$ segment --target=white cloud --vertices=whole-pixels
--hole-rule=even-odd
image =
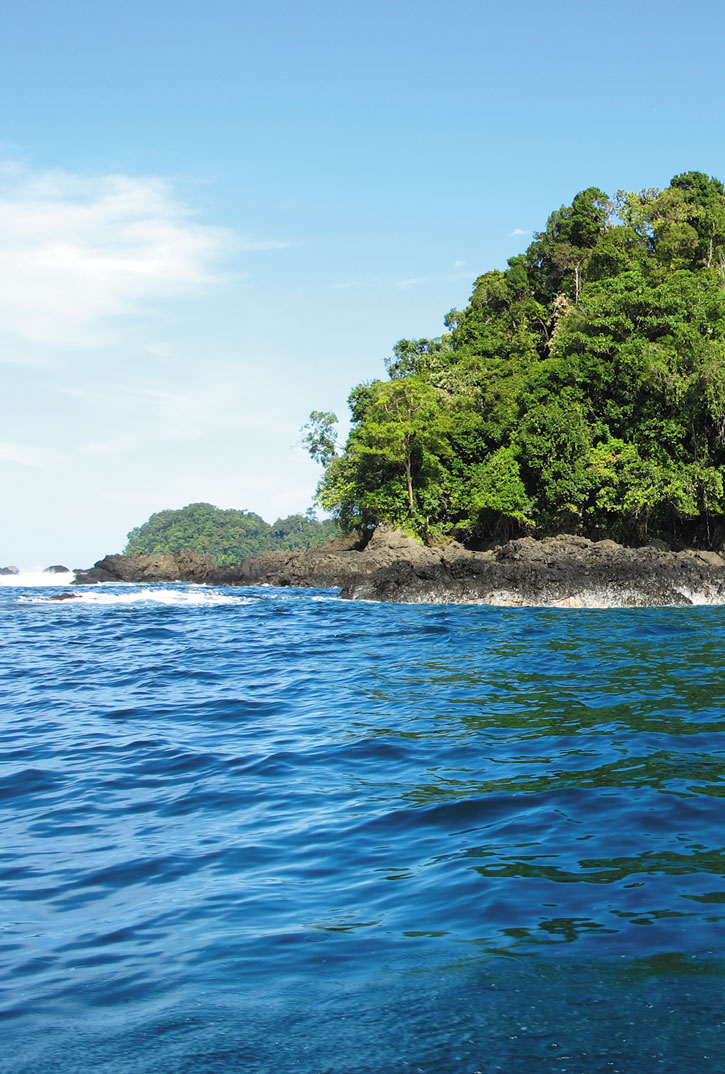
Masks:
[[[509,233],[509,237],[528,236],[532,234],[531,230],[516,227],[513,231]]]
[[[236,248],[245,252],[253,252],[283,249],[289,248],[292,244],[290,242],[277,240],[258,240],[247,237],[236,239],[234,244]]]
[[[114,458],[136,450],[138,446],[136,439],[130,436],[116,436],[109,439],[82,444],[77,449],[78,455],[94,457],[99,456],[106,456]]]
[[[228,230],[195,223],[191,210],[177,197],[170,183],[161,178],[118,175],[87,177],[59,170],[35,171],[17,163],[0,164],[0,273],[4,282],[0,292],[0,334],[22,341],[49,344],[90,345],[99,341],[99,331],[107,319],[136,312],[149,300],[189,294],[220,280],[221,262],[233,252],[275,249],[287,244],[275,241],[237,238]]]
[[[96,437],[85,444],[81,451],[93,455],[132,451],[142,443],[182,440],[186,443],[211,436],[222,436],[230,431],[239,436],[255,431],[261,436],[281,435],[288,432],[286,421],[280,410],[279,395],[260,387],[252,379],[246,365],[237,363],[228,368],[207,363],[202,382],[194,369],[186,369],[180,361],[175,372],[174,384],[170,386],[167,378],[150,369],[142,379],[131,379],[124,373],[107,375],[91,384],[61,384],[54,389],[58,397],[74,400],[112,430],[107,439]]]
[[[49,463],[50,457],[47,452],[34,446],[4,441],[0,441],[0,464],[7,463],[33,468],[43,468]]]
[[[429,283],[428,278],[424,277],[416,277],[414,278],[409,278],[396,281],[395,286],[402,289],[409,289]]]

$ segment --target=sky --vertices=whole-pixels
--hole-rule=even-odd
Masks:
[[[664,186],[677,173],[697,169],[725,180],[725,70],[721,61],[725,8],[715,0],[672,3],[453,0],[266,0],[2,0],[3,57],[0,84],[0,564],[85,566],[125,546],[126,534],[156,511],[200,501],[257,512],[268,521],[310,508],[320,471],[301,447],[300,430],[312,409],[335,411],[345,436],[348,392],[356,383],[385,375],[383,361],[398,339],[437,336],[449,309],[466,305],[475,277],[523,251],[550,214],[586,186],[610,192]]]

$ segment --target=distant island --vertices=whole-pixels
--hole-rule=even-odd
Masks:
[[[334,413],[314,410],[302,432],[309,454],[324,466],[315,501],[333,517],[320,523],[310,512],[268,524],[254,514],[199,504],[156,514],[130,533],[125,555],[107,557],[76,576],[75,583],[181,580],[211,584],[337,587],[343,596],[362,599],[582,606],[725,603],[725,187],[699,171],[677,175],[665,190],[621,191],[611,198],[593,186],[553,213],[525,252],[477,279],[468,305],[445,316],[446,333],[434,339],[399,340],[386,364],[388,378],[361,383],[350,392],[351,428],[346,444],[338,445]]]
[[[181,509],[168,509],[152,514],[146,522],[130,532],[124,554],[171,554],[187,550],[210,557],[217,565],[237,563],[251,555],[267,551],[294,551],[313,548],[339,533],[337,523],[330,519],[319,521],[310,511],[278,519],[271,525],[254,512],[237,509],[221,509],[209,503],[191,503]]]
[[[359,383],[348,397],[353,425],[346,444],[337,446],[335,414],[315,410],[305,430],[309,453],[325,466],[316,501],[339,520],[343,530],[369,532],[383,522],[432,543],[451,536],[472,548],[527,535],[539,537],[563,533],[639,546],[659,537],[675,546],[721,547],[725,530],[725,192],[721,182],[697,171],[677,175],[665,190],[621,191],[612,197],[591,186],[552,214],[524,254],[509,259],[507,268],[479,276],[466,309],[445,316],[446,333],[435,339],[399,340],[386,364],[388,379]]]

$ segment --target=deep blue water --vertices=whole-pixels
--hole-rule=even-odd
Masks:
[[[54,603],[47,589],[0,588],[0,893],[0,1068],[7,1073],[254,1072],[260,1074],[576,1074],[725,1071],[725,810],[724,723],[725,609],[716,607],[600,611],[352,604],[320,591],[159,586],[86,589],[80,599]]]

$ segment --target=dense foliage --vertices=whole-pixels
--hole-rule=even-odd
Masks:
[[[348,528],[391,521],[427,537],[450,532],[473,539],[527,532],[565,531],[637,541],[662,536],[707,541],[723,528],[725,461],[725,190],[719,181],[693,171],[675,177],[667,189],[618,194],[611,199],[595,187],[578,193],[570,206],[555,211],[524,254],[509,260],[507,269],[481,275],[466,308],[445,317],[447,332],[438,339],[400,340],[386,364],[389,379],[360,384],[350,393],[351,433],[341,452],[334,443],[334,415],[315,411],[306,430],[309,452],[326,466],[316,498]]]
[[[255,513],[236,509],[223,510],[206,503],[195,503],[178,510],[166,510],[153,514],[147,522],[129,532],[125,553],[143,553],[176,552],[186,549],[211,555],[218,564],[238,562],[247,556],[267,550],[294,550],[313,547],[339,532],[336,523],[331,520],[320,521],[309,515],[291,515],[270,525]]]

